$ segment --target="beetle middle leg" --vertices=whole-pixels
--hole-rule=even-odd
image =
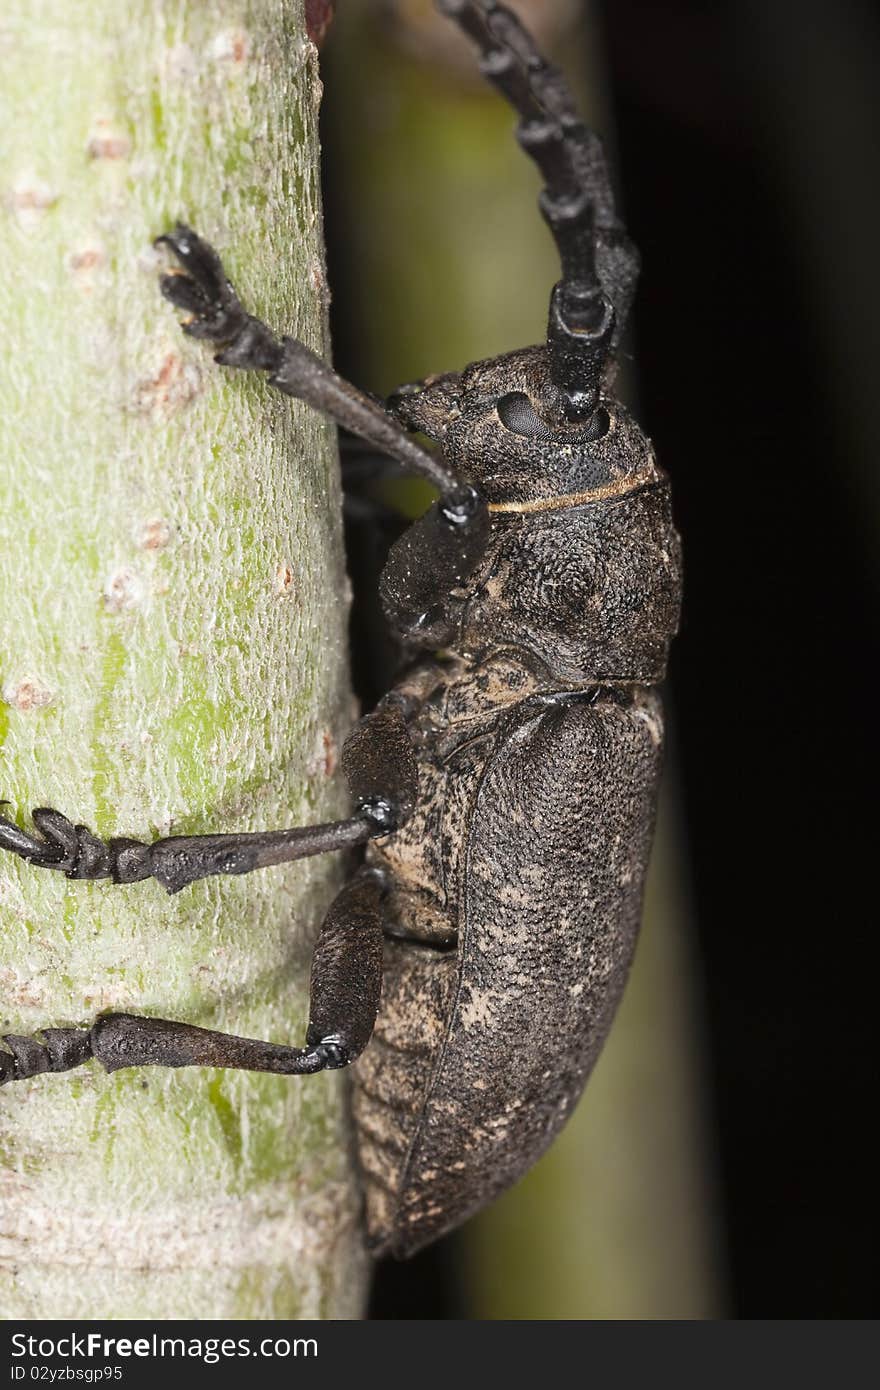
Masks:
[[[120,836],[101,841],[84,826],[73,823],[56,809],[36,808],[31,817],[42,838],[23,831],[0,816],[0,847],[18,855],[35,867],[63,872],[67,878],[88,880],[109,879],[118,884],[128,884],[154,878],[172,894],[202,878],[219,874],[239,874],[321,853],[355,847],[387,829],[384,801],[372,818],[368,807],[348,819],[316,826],[273,831],[165,837],[149,843]]]
[[[356,1060],[370,1039],[378,1010],[382,978],[383,940],[380,906],[382,891],[382,877],[374,870],[362,867],[335,898],[325,918],[312,958],[309,1020],[305,1047],[300,1048],[249,1039],[169,1020],[124,1014],[105,1014],[89,1028],[46,1028],[40,1036],[4,1035],[7,1052],[0,1048],[0,1083],[69,1070],[95,1058],[108,1071],[147,1065],[167,1067],[206,1066],[293,1075],[343,1067]]]
[[[234,875],[327,852],[354,848],[397,828],[411,813],[417,790],[416,755],[407,730],[405,706],[401,699],[389,699],[355,726],[342,749],[342,767],[358,809],[350,818],[315,826],[258,832],[165,837],[149,843],[119,836],[103,841],[53,808],[36,808],[31,816],[42,837],[33,836],[0,815],[0,847],[20,856],[35,867],[63,872],[68,878],[133,883],[155,877],[171,894],[202,878],[217,874]]]

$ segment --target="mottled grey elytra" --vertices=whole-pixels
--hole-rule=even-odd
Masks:
[[[522,1175],[546,1148],[572,1111],[609,1028],[633,954],[652,835],[663,740],[660,683],[680,610],[680,551],[665,477],[647,439],[613,395],[614,355],[635,287],[639,260],[617,216],[600,142],[580,119],[561,73],[546,63],[513,13],[490,0],[437,0],[481,50],[480,67],[519,113],[518,140],[545,178],[540,207],[558,247],[563,275],[551,294],[547,342],[398,389],[383,406],[345,381],[301,343],[277,336],[243,309],[213,248],[183,225],[161,237],[181,265],[160,282],[164,296],[190,316],[183,331],[219,344],[221,365],[269,372],[270,385],[304,400],[438,488],[440,498],[393,546],[379,584],[385,614],[409,658],[395,687],[356,725],[343,750],[343,767],[357,811],[345,821],[295,830],[103,842],[55,810],[34,810],[35,836],[0,818],[0,846],[69,877],[128,883],[154,877],[173,893],[209,874],[236,874],[318,853],[366,844],[365,858],[327,913],[312,961],[310,1023],[303,1048],[245,1039],[171,1021],[110,1013],[88,1028],[45,1029],[38,1037],[6,1036],[0,1055],[0,1083],[98,1060],[106,1067],[209,1065],[298,1075],[351,1064],[369,1240],[375,1252],[406,1256],[464,1220]],[[412,439],[418,430],[437,443],[433,453]]]

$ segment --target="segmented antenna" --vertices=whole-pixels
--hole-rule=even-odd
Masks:
[[[574,421],[588,418],[596,408],[602,376],[615,331],[616,311],[603,285],[597,264],[597,221],[611,241],[624,235],[617,218],[599,139],[583,123],[562,73],[546,61],[512,11],[492,0],[436,0],[439,10],[456,22],[481,51],[480,70],[520,115],[516,139],[540,169],[545,185],[538,202],[558,248],[563,276],[552,291],[548,323],[548,344],[552,355],[554,380],[565,398],[565,414]]]

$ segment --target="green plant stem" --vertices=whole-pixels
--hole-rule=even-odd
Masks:
[[[345,590],[334,432],[311,411],[271,393],[263,381],[219,370],[158,295],[155,236],[181,218],[216,243],[243,298],[270,321],[320,351],[327,348],[316,119],[320,86],[300,7],[275,0],[9,0],[0,19],[0,352],[0,789],[25,825],[32,805],[53,805],[104,836],[263,828],[329,819],[346,806],[334,767],[349,716]],[[366,1278],[340,1076],[290,1080],[229,1072],[140,1070],[106,1076],[92,1063],[76,1072],[8,1085],[0,1095],[0,1309],[7,1318],[358,1317]],[[155,882],[123,887],[67,881],[4,855],[0,859],[0,1032],[30,1033],[44,1026],[88,1023],[103,1009],[131,1010],[296,1044],[303,1039],[310,945],[342,867],[322,859],[237,879],[204,881],[169,899]]]

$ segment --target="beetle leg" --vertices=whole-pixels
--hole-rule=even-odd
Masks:
[[[359,1056],[372,1034],[381,993],[383,942],[380,908],[382,884],[377,872],[362,868],[335,898],[325,918],[312,959],[309,1020],[305,1047],[297,1048],[218,1032],[174,1021],[123,1014],[104,1015],[90,1028],[44,1029],[39,1036],[4,1035],[6,1050],[0,1049],[0,1085],[42,1073],[66,1071],[94,1058],[109,1072],[123,1068],[149,1065],[166,1067],[207,1066],[284,1074],[306,1074],[346,1066]]]
[[[472,570],[485,549],[489,510],[477,490],[454,472],[440,454],[431,454],[412,439],[392,411],[342,378],[305,344],[290,338],[277,339],[266,325],[244,311],[215,250],[192,230],[180,225],[157,240],[171,249],[185,270],[161,278],[160,288],[167,299],[193,316],[184,325],[184,332],[225,345],[215,359],[220,365],[269,371],[269,384],[286,394],[301,399],[432,484],[441,492],[438,513],[441,523],[435,538],[439,547],[466,556]],[[445,593],[446,567],[441,567],[435,588],[441,598]]]
[[[211,340],[224,347],[215,359],[222,365],[269,371],[271,385],[325,413],[378,450],[425,477],[444,493],[455,491],[460,481],[441,460],[418,445],[381,403],[347,382],[303,343],[287,337],[278,339],[262,321],[246,313],[226,275],[219,257],[208,243],[186,226],[180,225],[156,241],[169,247],[184,270],[163,276],[159,284],[164,297],[191,316],[182,326],[188,335]]]
[[[372,807],[374,817],[380,814],[380,807],[385,807],[386,833],[396,829],[412,815],[418,792],[418,765],[415,748],[407,728],[407,717],[415,712],[416,702],[392,695],[384,698],[376,709],[358,721],[343,745],[341,760],[342,769],[352,795],[359,805]]]
[[[236,875],[322,853],[357,847],[376,837],[389,834],[411,815],[416,798],[418,781],[416,753],[407,731],[405,702],[389,698],[357,724],[343,746],[342,766],[359,811],[349,818],[320,825],[273,831],[165,837],[149,843],[119,836],[103,841],[56,810],[37,807],[31,817],[41,837],[27,833],[0,815],[0,846],[38,867],[63,872],[69,879],[111,879],[117,883],[132,883],[154,877],[171,894],[204,877],[220,874]]]
[[[31,815],[43,839],[26,833],[0,816],[0,847],[21,856],[34,866],[63,872],[69,879],[110,879],[116,883],[131,883],[155,877],[171,894],[199,879],[216,874],[237,874],[322,853],[355,847],[390,830],[388,803],[383,799],[374,807],[367,801],[354,817],[321,825],[275,831],[167,837],[148,843],[126,838],[97,839],[85,826],[75,825],[60,812],[47,808],[36,808]]]

